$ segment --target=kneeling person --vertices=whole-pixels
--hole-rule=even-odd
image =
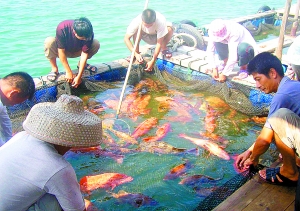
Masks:
[[[94,66],[87,64],[87,60],[97,53],[100,47],[99,41],[94,38],[93,28],[91,22],[86,18],[83,17],[78,19],[72,20],[67,20],[63,21],[57,26],[56,33],[56,37],[50,37],[46,38],[45,43],[45,56],[49,59],[51,67],[51,71],[47,77],[49,81],[55,81],[59,75],[58,68],[56,61],[57,56],[59,58],[66,72],[65,78],[67,82],[72,83],[72,86],[76,88],[81,82],[81,78],[83,74],[84,69],[88,69],[92,72],[96,72],[97,68]],[[75,58],[80,56],[80,60],[78,64],[78,73],[76,77],[74,77],[72,71],[68,62],[67,58]]]
[[[124,39],[124,41],[129,50],[132,52],[134,49],[133,45],[130,39],[133,38],[133,42],[137,41],[137,47],[134,55],[138,62],[142,63],[143,59],[139,51],[139,44],[141,39],[145,41],[147,44],[156,45],[155,52],[154,50],[153,58],[147,63],[145,71],[151,71],[161,50],[163,54],[168,58],[172,57],[172,52],[167,49],[167,45],[171,38],[173,34],[173,30],[172,23],[166,21],[165,17],[161,14],[151,9],[145,9],[140,16],[139,14],[135,19],[134,18],[128,27]],[[138,40],[136,40],[137,35],[140,24],[141,24],[141,34]]]
[[[62,157],[66,152],[73,147],[84,147],[97,146],[100,144],[102,135],[102,125],[101,120],[95,115],[83,109],[83,102],[80,98],[73,96],[63,95],[54,103],[40,103],[33,106],[23,124],[24,131],[17,134],[8,142],[0,148],[0,167],[1,171],[0,184],[1,182],[0,191],[1,196],[0,205],[0,210],[51,210],[81,210],[85,210],[85,206],[73,166]]]

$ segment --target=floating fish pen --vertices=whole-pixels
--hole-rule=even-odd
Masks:
[[[223,201],[248,180],[251,175],[247,172],[240,172],[233,167],[234,160],[236,155],[242,152],[250,146],[255,139],[262,124],[256,121],[259,117],[267,114],[272,95],[266,94],[252,87],[229,80],[225,83],[219,83],[206,74],[159,58],[154,69],[151,73],[144,72],[144,65],[133,64],[119,115],[116,119],[116,111],[128,66],[128,61],[122,59],[109,63],[97,65],[99,71],[95,74],[85,73],[81,87],[74,89],[64,82],[62,75],[56,83],[47,82],[44,78],[36,79],[37,89],[33,99],[20,104],[7,108],[13,123],[13,131],[17,132],[22,130],[22,122],[33,105],[40,102],[54,101],[62,94],[71,94],[79,96],[83,99],[85,108],[98,115],[103,121],[104,135],[101,146],[97,147],[71,150],[64,156],[74,167],[84,197],[100,210],[130,210],[134,209],[145,210],[211,210]],[[269,165],[274,159],[274,152],[271,148],[270,152],[264,158],[264,162]],[[144,122],[153,120],[151,126],[139,132]],[[97,178],[97,184],[90,185],[87,181],[91,178]]]
[[[82,193],[86,201],[100,210],[212,210],[244,184],[255,174],[255,170],[241,172],[233,166],[236,156],[247,149],[255,140],[265,121],[273,95],[263,93],[255,87],[255,81],[250,77],[240,81],[231,76],[224,84],[216,81],[208,74],[205,51],[207,27],[198,28],[186,20],[181,23],[174,23],[176,31],[170,47],[174,49],[172,58],[166,59],[160,55],[152,72],[144,72],[145,65],[135,63],[131,67],[119,114],[116,115],[124,81],[130,65],[126,59],[96,65],[98,69],[97,73],[84,72],[82,83],[76,90],[64,81],[64,74],[54,83],[48,82],[45,77],[35,78],[37,89],[32,100],[7,108],[13,123],[13,133],[23,130],[22,123],[30,109],[35,103],[54,101],[62,94],[71,94],[81,97],[86,109],[98,115],[103,121],[103,135],[102,144],[98,147],[71,149],[65,156],[75,169]],[[251,16],[239,18],[235,21],[243,24],[254,36],[258,35],[264,30],[279,30],[281,19],[277,12],[266,8],[261,8],[265,10]],[[272,145],[260,162],[268,166],[279,156]],[[153,52],[153,46],[146,46],[143,51],[145,60],[149,60]],[[262,51],[273,51],[275,40],[272,44],[260,43]],[[290,45],[294,39],[289,37],[284,41],[286,46]]]

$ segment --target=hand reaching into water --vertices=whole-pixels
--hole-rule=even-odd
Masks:
[[[65,76],[65,80],[69,83],[72,83],[73,81],[73,73],[71,72],[72,73],[66,72]]]
[[[248,150],[246,150],[246,151],[239,155],[236,160],[235,163],[236,167],[240,170],[249,168],[249,163],[245,161],[248,159],[249,159],[252,153],[252,151]]]
[[[136,53],[135,56],[136,60],[140,63],[143,63],[144,60],[142,56],[140,55],[142,54]]]
[[[147,62],[145,71],[152,71],[154,64],[154,60],[150,60],[152,61]]]

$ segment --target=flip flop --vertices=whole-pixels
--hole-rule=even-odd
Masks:
[[[50,72],[49,74],[48,72],[47,79],[47,80],[51,82],[55,82],[57,79],[59,75],[59,73],[57,72]]]
[[[245,70],[240,70],[238,74],[239,74],[238,77],[240,79],[244,79],[248,77],[248,72]]]
[[[277,168],[267,168],[266,171],[266,178],[262,178],[260,174],[259,175],[260,179],[264,181],[265,182],[276,185],[287,186],[293,187],[297,186],[298,181],[293,181],[280,174],[280,167],[275,167]],[[278,177],[281,181],[282,179],[282,182],[278,180]]]
[[[91,65],[87,63],[85,67],[85,69],[89,70],[91,74],[92,73],[96,73],[98,70],[99,69],[95,66]],[[79,66],[76,67],[79,69]]]
[[[171,58],[172,56],[172,51],[168,50],[163,50],[162,53],[162,55],[166,57],[167,58]]]

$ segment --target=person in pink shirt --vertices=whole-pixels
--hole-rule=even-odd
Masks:
[[[225,82],[228,76],[235,73],[233,71],[234,67],[237,63],[240,68],[239,74],[239,78],[242,79],[248,77],[247,70],[246,72],[247,65],[252,58],[259,53],[258,47],[255,40],[247,29],[238,23],[228,20],[217,19],[211,22],[208,32],[209,38],[208,45],[206,51],[208,54],[208,59],[210,66],[212,70],[212,77],[216,80],[221,82]],[[219,59],[215,57],[217,53]]]

